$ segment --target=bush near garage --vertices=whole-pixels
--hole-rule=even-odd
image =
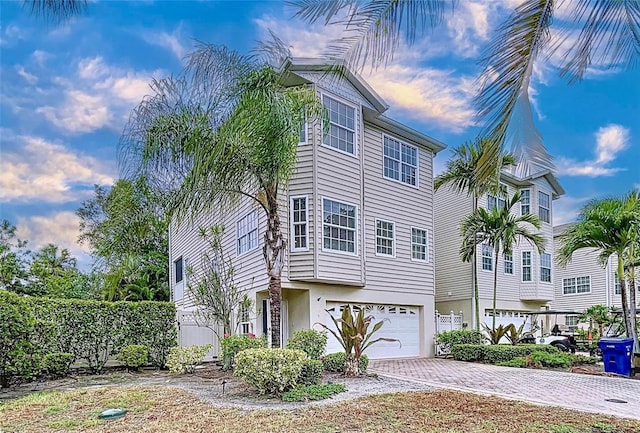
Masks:
[[[497,363],[496,365],[512,367],[527,368],[538,368],[542,367],[557,368],[567,368],[571,366],[586,364],[593,364],[596,362],[596,358],[582,355],[576,355],[562,352],[552,353],[544,351],[533,351],[530,355],[522,357],[517,357],[509,361]]]
[[[328,338],[326,332],[321,332],[311,329],[307,330],[301,330],[294,333],[292,338],[288,340],[287,347],[289,349],[295,349],[304,351],[308,355],[309,359],[319,360],[325,352]]]
[[[313,359],[307,359],[304,363],[300,374],[297,380],[297,385],[317,385],[321,383],[322,378],[324,370],[324,366],[322,361]]]
[[[307,357],[306,353],[300,350],[284,349],[247,349],[238,353],[235,358],[234,374],[256,388],[259,393],[280,396],[285,392],[295,387]]]
[[[225,335],[220,342],[222,351],[223,365],[223,370],[229,370],[233,369],[235,356],[240,352],[247,349],[267,348],[268,344],[266,336],[264,336],[257,338],[253,333],[248,335]]]
[[[510,361],[518,357],[522,357],[530,355],[533,351],[538,351],[550,353],[559,353],[555,347],[548,345],[515,345],[517,346],[499,344],[497,345],[468,345],[454,345],[451,350],[451,354],[455,360],[475,362],[482,361],[493,364]]]
[[[328,372],[340,373],[344,373],[345,369],[346,356],[344,352],[338,352],[336,353],[328,354],[320,358],[324,366],[324,370]],[[363,354],[360,359],[359,366],[360,372],[365,373],[368,367],[369,360],[367,355]]]
[[[486,338],[482,332],[475,330],[454,330],[450,331],[445,331],[438,334],[436,338],[436,343],[446,352],[450,352],[452,345],[469,344],[474,344],[476,345],[483,344]]]

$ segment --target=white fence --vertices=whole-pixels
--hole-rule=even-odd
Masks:
[[[182,347],[196,345],[201,345],[212,344],[213,347],[206,356],[204,360],[210,361],[217,357],[218,347],[217,339],[213,331],[208,327],[199,325],[193,311],[177,311],[178,337],[178,344]]]
[[[496,311],[496,328],[501,325],[506,326],[512,323],[517,329],[524,323],[526,323],[522,331],[530,331],[533,325],[531,324],[530,314],[514,311]],[[493,316],[492,311],[485,311],[484,322],[487,327],[492,328]],[[502,337],[499,343],[510,343],[506,337]]]
[[[463,313],[456,314],[452,311],[448,314],[440,314],[436,309],[435,316],[435,336],[442,332],[447,331],[459,330],[463,329]],[[435,347],[436,356],[449,355],[448,350],[441,347],[436,342]]]

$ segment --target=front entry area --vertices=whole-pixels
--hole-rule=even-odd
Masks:
[[[355,313],[364,308],[365,316],[373,314],[374,320],[369,329],[376,323],[383,320],[384,324],[374,335],[373,339],[382,337],[398,339],[401,343],[381,341],[368,348],[365,353],[372,359],[415,357],[420,355],[420,329],[419,308],[409,306],[374,304],[352,304]],[[339,318],[346,304],[337,302],[327,302],[327,309],[333,317]],[[334,336],[328,332],[327,353],[340,352],[344,350]],[[335,330],[335,325],[328,315],[326,323],[330,329]]]

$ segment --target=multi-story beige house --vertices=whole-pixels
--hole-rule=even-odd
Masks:
[[[388,106],[362,78],[349,72],[340,78],[326,74],[326,65],[313,60],[297,59],[287,63],[291,84],[312,83],[329,114],[328,134],[324,135],[322,122],[310,122],[301,133],[297,156],[297,169],[286,190],[280,193],[282,228],[289,240],[282,280],[282,339],[284,343],[294,331],[312,328],[316,322],[329,323],[328,311],[338,316],[342,305],[351,304],[364,308],[378,319],[386,321],[378,335],[400,339],[401,343],[381,343],[370,348],[368,353],[371,358],[416,356],[431,356],[433,351],[435,278],[434,247],[433,156],[445,147],[442,143],[384,116]],[[254,311],[245,317],[241,331],[269,335],[267,278],[261,246],[266,224],[264,212],[249,200],[244,200],[235,211],[224,215],[202,215],[192,224],[172,225],[170,231],[171,286],[173,299],[181,313],[181,336],[185,345],[199,340],[191,337],[211,335],[190,323],[189,314],[196,308],[189,294],[189,286],[195,284],[205,244],[197,235],[197,227],[218,224],[225,225],[224,248],[236,268],[235,283],[248,289],[250,298],[256,302]],[[338,343],[330,338],[327,352],[339,351]],[[188,267],[195,269],[191,277],[184,271]]]
[[[519,190],[523,200],[511,210],[519,214],[532,213],[538,215],[541,221],[540,233],[546,240],[545,250],[540,255],[534,246],[523,240],[513,248],[512,255],[501,254],[495,257],[491,246],[486,244],[477,245],[477,268],[481,322],[491,325],[494,267],[498,267],[497,308],[504,317],[505,324],[522,320],[520,313],[539,309],[554,299],[554,246],[552,221],[553,215],[553,201],[565,193],[552,171],[521,160],[514,168],[502,172],[501,183],[508,198]],[[466,323],[471,328],[475,322],[474,289],[472,262],[462,262],[459,252],[461,244],[460,224],[473,210],[473,197],[455,192],[444,185],[435,195],[434,201],[436,209],[434,230],[436,257],[436,307],[439,312],[462,311]],[[487,194],[478,198],[478,206],[488,208],[505,205],[505,198]],[[532,225],[529,230],[537,231]]]

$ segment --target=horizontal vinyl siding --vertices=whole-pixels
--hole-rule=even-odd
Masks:
[[[365,164],[364,195],[366,274],[366,290],[383,290],[407,293],[434,294],[433,225],[432,164],[432,155],[430,151],[419,148],[412,143],[405,143],[418,148],[418,188],[385,178],[383,174],[383,132],[379,129],[365,124],[364,155]],[[381,256],[376,255],[376,219],[394,222],[395,240],[395,257]],[[411,233],[412,227],[426,230],[428,234],[428,262],[415,261],[411,260]]]

